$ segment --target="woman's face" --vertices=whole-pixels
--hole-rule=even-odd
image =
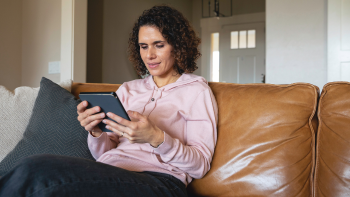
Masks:
[[[149,26],[142,26],[139,31],[139,41],[140,51],[141,57],[149,72],[153,76],[164,78],[171,77],[174,71],[173,68],[175,60],[172,54],[173,47],[169,44],[158,29],[157,27]]]

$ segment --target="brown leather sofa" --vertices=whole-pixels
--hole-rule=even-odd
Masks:
[[[201,179],[194,180],[188,187],[189,193],[198,196],[315,196],[350,196],[350,83],[344,82],[328,83],[324,88],[320,98],[318,87],[304,83],[297,83],[289,85],[251,84],[209,83],[217,101],[219,109],[218,140],[210,171]],[[72,92],[76,97],[81,91],[114,91],[120,86],[116,84],[103,84],[73,83]]]
[[[316,197],[331,196],[350,196],[350,82],[333,82],[325,85],[320,98],[318,109],[319,123],[319,127],[317,135],[316,152],[316,160],[314,182],[314,192]]]

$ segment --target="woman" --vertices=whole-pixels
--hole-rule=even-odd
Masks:
[[[124,83],[116,92],[132,121],[126,120],[112,113],[100,113],[100,107],[86,109],[87,101],[83,101],[77,106],[78,114],[78,119],[83,127],[89,132],[88,139],[89,149],[98,162],[59,156],[36,156],[24,161],[22,171],[28,171],[35,166],[50,166],[55,173],[55,177],[49,173],[37,175],[36,184],[27,188],[27,194],[37,195],[84,196],[186,196],[186,186],[191,182],[192,178],[201,178],[209,171],[216,142],[217,106],[214,97],[204,78],[191,74],[197,67],[195,61],[200,55],[197,48],[201,40],[197,37],[187,21],[180,12],[167,6],[156,6],[143,12],[135,24],[129,40],[129,46],[130,60],[134,63],[137,73],[145,78]],[[111,132],[102,132],[97,126],[102,120]],[[103,118],[107,116],[120,124]]]

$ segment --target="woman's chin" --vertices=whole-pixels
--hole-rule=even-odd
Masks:
[[[163,74],[163,73],[158,72],[154,70],[149,69],[149,71],[150,75],[155,76],[159,76]]]

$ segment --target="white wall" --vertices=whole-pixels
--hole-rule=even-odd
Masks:
[[[0,85],[3,85],[9,89],[14,89],[20,86],[25,86],[38,87],[41,77],[44,76],[52,80],[57,83],[60,81],[60,74],[48,74],[48,63],[51,61],[60,61],[60,54],[61,0],[0,0]]]
[[[22,80],[21,85],[34,87],[38,87],[42,76],[46,77],[57,83],[60,83],[60,74],[48,74],[48,63],[51,61],[60,61],[61,21],[61,1],[59,0],[50,1],[46,0],[22,0]]]
[[[21,82],[21,7],[21,0],[0,0],[0,84],[6,87],[11,90],[15,89],[16,87],[20,86]]]
[[[282,0],[266,0],[266,83],[287,84],[297,82],[305,82],[317,85],[320,89],[327,81],[327,62],[326,58],[327,46],[326,36],[327,20],[327,0],[296,0],[290,1]]]
[[[103,30],[103,47],[102,70],[102,82],[107,83],[121,83],[135,79],[137,79],[137,75],[132,65],[128,59],[127,51],[129,34],[131,31],[134,23],[144,10],[149,9],[154,5],[167,4],[174,7],[184,14],[184,15],[190,22],[192,15],[192,1],[186,0],[143,0],[130,0],[126,1],[104,0]]]

